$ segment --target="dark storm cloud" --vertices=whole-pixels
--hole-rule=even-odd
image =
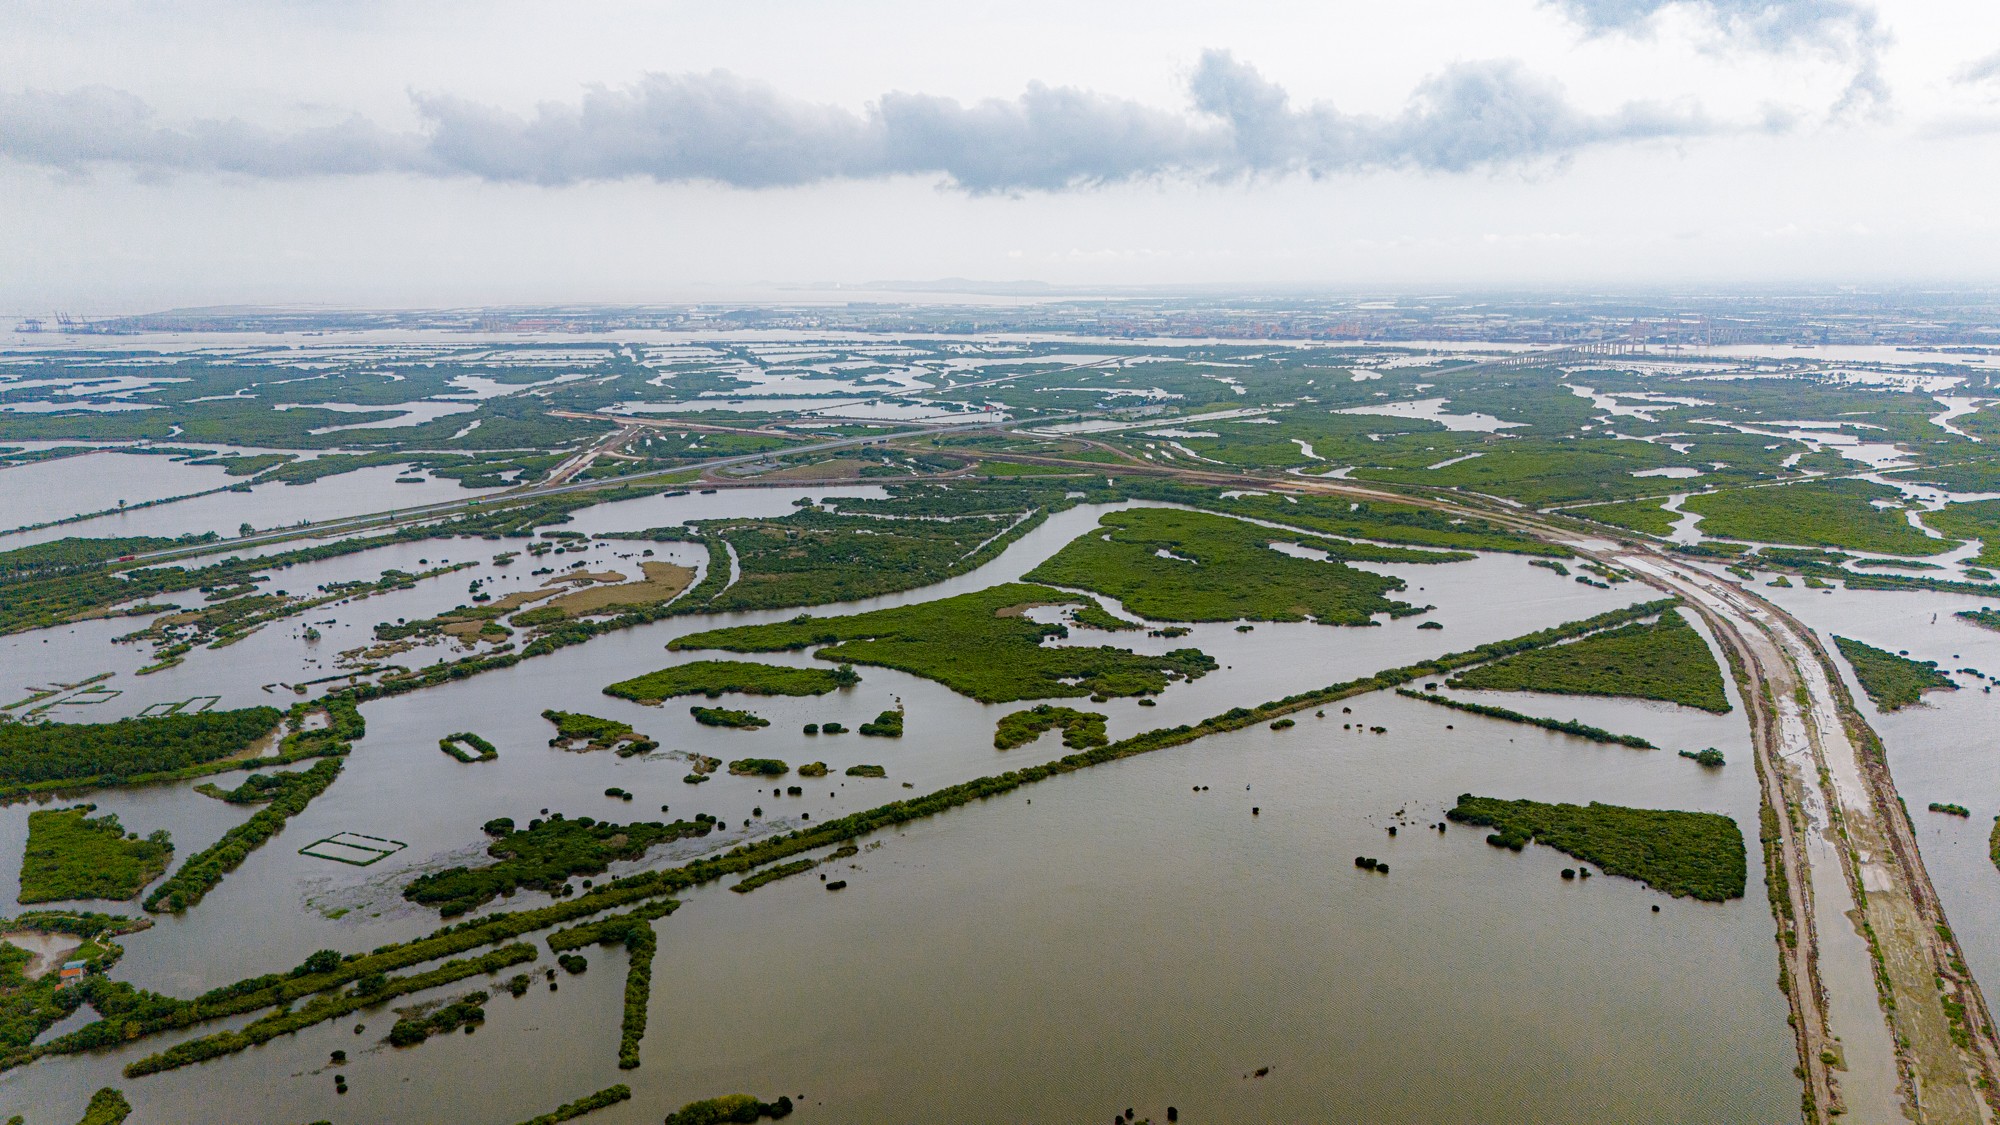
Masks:
[[[1058,191],[1157,178],[1224,180],[1301,174],[1317,177],[1384,167],[1451,172],[1553,161],[1596,145],[1709,132],[1699,115],[1636,104],[1602,116],[1571,107],[1559,87],[1509,62],[1459,64],[1421,83],[1402,112],[1390,117],[1345,114],[1324,102],[1294,107],[1285,91],[1225,52],[1208,52],[1191,77],[1192,115],[1087,91],[1034,84],[1016,98],[964,103],[948,98],[892,91],[860,112],[798,99],[727,73],[651,75],[625,88],[591,88],[575,103],[547,103],[524,115],[442,94],[416,97],[422,131],[392,134],[358,118],[337,125],[283,131],[227,119],[165,124],[136,97],[110,90],[0,95],[0,157],[68,171],[105,163],[145,173],[220,172],[270,178],[393,172],[551,185],[636,178],[760,188],[901,176],[936,177],[971,193]]]
[[[1879,55],[1885,40],[1872,7],[1849,0],[1544,0],[1592,34],[1644,32],[1655,15],[1668,8],[1684,8],[1708,15],[1724,31],[1763,50],[1778,51],[1803,48],[1831,52],[1852,59],[1855,70],[1836,112],[1872,107],[1887,102],[1888,90],[1880,72]]]

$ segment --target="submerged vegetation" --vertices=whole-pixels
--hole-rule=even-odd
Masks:
[[[700,694],[712,699],[727,693],[803,696],[824,694],[859,682],[860,677],[846,664],[836,669],[798,668],[744,661],[702,660],[673,666],[604,687],[607,695],[652,705],[677,696]]]
[[[1673,896],[1719,901],[1743,896],[1747,879],[1746,852],[1741,831],[1731,818],[1717,814],[1631,808],[1593,802],[1587,806],[1480,797],[1464,794],[1446,815],[1455,822],[1495,827],[1487,842],[1518,851],[1532,839],[1582,860],[1595,863],[1606,873],[1634,878]]]
[[[1132,695],[1162,691],[1172,678],[1196,678],[1218,666],[1199,650],[1181,649],[1162,656],[1139,655],[1124,649],[1043,644],[1068,632],[1062,625],[1038,623],[1025,614],[1031,607],[1096,604],[1085,597],[1038,585],[1016,583],[920,604],[826,618],[802,616],[786,622],[719,629],[676,638],[669,647],[677,650],[715,648],[744,652],[791,651],[818,646],[818,659],[885,666],[929,678],[984,703],[1091,695]]]
[[[392,1046],[405,1047],[421,1043],[433,1035],[448,1033],[483,1023],[486,1017],[483,1006],[490,997],[485,991],[474,991],[459,999],[437,1008],[426,1014],[408,1016],[398,1019],[389,1032],[387,1040]]]
[[[1731,710],[1718,665],[1703,638],[1678,613],[1666,612],[1654,624],[1635,623],[1563,644],[1522,653],[1458,674],[1450,683],[1458,688],[1579,695],[1635,697],[1676,703],[1720,714]]]
[[[1063,745],[1073,749],[1085,749],[1107,744],[1106,724],[1107,716],[1101,713],[1080,711],[1065,707],[1046,704],[1004,715],[997,723],[993,742],[996,749],[1007,750],[1033,741],[1051,729],[1063,729]]]
[[[165,830],[156,831],[144,839],[125,832],[115,813],[91,818],[94,804],[71,808],[34,811],[28,815],[28,835],[21,868],[18,901],[24,904],[66,900],[91,899],[125,900],[136,897],[142,888],[165,872],[174,850]]]
[[[1894,711],[1920,702],[1925,693],[1936,690],[1956,690],[1957,685],[1939,669],[1936,661],[1918,661],[1847,638],[1834,636],[1835,644],[1854,670],[1857,679],[1872,701],[1883,711]]]
[[[1131,612],[1153,620],[1204,622],[1241,620],[1274,621],[1314,620],[1322,624],[1365,625],[1376,612],[1402,616],[1419,610],[1382,595],[1403,588],[1402,580],[1343,565],[1342,557],[1404,562],[1453,561],[1471,556],[1375,547],[1284,532],[1224,516],[1173,509],[1139,508],[1104,514],[1098,530],[1077,538],[1026,575],[1026,579],[1113,595]],[[1283,553],[1273,543],[1309,548],[1329,556],[1323,560]]]

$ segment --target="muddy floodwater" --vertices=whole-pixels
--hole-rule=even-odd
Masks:
[[[1799,1093],[1755,839],[1757,792],[1741,708],[1722,716],[1645,702],[1467,692],[1467,697],[1647,737],[1662,750],[1606,746],[1381,693],[1302,713],[1289,731],[1256,727],[1070,774],[860,840],[859,855],[742,895],[708,885],[662,921],[641,1068],[616,1069],[625,951],[591,946],[587,973],[541,982],[554,960],[540,940],[535,986],[519,1000],[481,978],[393,1004],[493,990],[481,1028],[398,1050],[382,1041],[395,1013],[373,1009],[212,1062],[128,1081],[119,1068],[191,1034],[164,1035],[96,1055],[49,1059],[0,1075],[0,1114],[73,1121],[98,1086],[119,1085],[143,1122],[441,1121],[509,1125],[621,1080],[636,1096],[589,1121],[653,1122],[686,1101],[736,1091],[795,1098],[807,1123],[1101,1121],[1129,1106],[1159,1122],[1172,1104],[1185,1122],[1794,1122]],[[412,876],[479,856],[486,819],[551,811],[621,820],[716,815],[728,829],[613,868],[620,875],[1066,753],[1055,734],[1004,753],[991,745],[994,720],[1021,705],[983,706],[923,678],[861,666],[861,684],[821,697],[723,697],[772,721],[755,733],[697,726],[684,698],[651,708],[602,695],[605,684],[708,653],[667,653],[669,639],[707,627],[793,617],[785,611],[668,620],[363,709],[369,727],[338,781],[194,909],[127,938],[117,978],[179,996],[294,965],[318,948],[359,952],[431,931],[439,919],[399,897]],[[14,700],[36,685],[112,671],[106,702],[61,708],[61,719],[117,718],[159,701],[213,694],[230,708],[299,698],[278,685],[334,674],[336,652],[367,643],[374,622],[429,615],[462,602],[473,577],[497,595],[541,582],[526,572],[551,560],[637,574],[638,554],[704,565],[685,545],[604,541],[586,552],[495,567],[490,556],[521,541],[449,540],[407,544],[283,571],[271,585],[291,590],[449,559],[480,564],[400,592],[317,611],[143,678],[148,652],[110,641],[144,621],[92,622],[0,639],[0,687]],[[1143,707],[1130,699],[1070,703],[1107,713],[1112,738],[1181,723],[1647,599],[1647,588],[1593,589],[1502,554],[1453,565],[1385,565],[1431,613],[1369,627],[1203,624],[1177,640],[1075,629],[1066,643],[1206,651],[1224,667]],[[1519,854],[1485,844],[1480,829],[1430,827],[1461,793],[1724,812],[1745,830],[1752,872],[1746,897],[1717,905],[1675,899],[1623,878],[1561,879],[1577,861],[1535,844]],[[135,832],[167,828],[184,858],[250,814],[177,785],[91,795]],[[729,514],[781,514],[799,497],[875,492],[818,488],[640,500],[583,511],[564,529],[598,533]],[[912,603],[1014,579],[1096,524],[1101,506],[1061,512],[977,571],[929,588],[812,614]],[[622,719],[660,741],[660,752],[632,759],[551,749],[545,707]],[[827,762],[831,777],[800,779],[685,782],[687,753]],[[300,847],[343,831],[406,845],[368,868],[300,855]],[[13,903],[30,804],[0,807],[0,902]],[[902,739],[804,735],[804,722],[859,724],[900,703],[908,714]],[[499,760],[465,766],[437,750],[440,736],[463,729],[492,740]],[[1728,766],[1704,770],[1675,750],[1723,749]],[[348,1093],[335,1094],[331,1051],[345,1050]],[[886,766],[885,781],[842,776],[861,762]],[[408,662],[457,655],[442,645],[404,655]],[[1361,854],[1390,864],[1387,876],[1357,869]],[[525,891],[486,910],[543,904]],[[1987,799],[1993,784],[1939,795]],[[1981,805],[1962,842],[1991,823]]]

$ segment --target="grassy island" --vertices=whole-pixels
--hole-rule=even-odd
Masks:
[[[734,729],[752,730],[770,726],[770,721],[749,711],[694,706],[689,709],[692,716],[700,725]]]
[[[128,900],[166,871],[174,849],[164,829],[144,839],[125,832],[115,813],[90,818],[94,804],[65,809],[35,811],[28,815],[28,837],[20,875],[19,901],[24,904],[79,899]]]
[[[1637,623],[1587,636],[1577,641],[1519,653],[1458,674],[1449,682],[1457,688],[1639,698],[1670,702],[1723,714],[1730,710],[1719,667],[1702,636],[1677,613],[1666,612],[1654,623]]]
[[[1404,562],[1448,561],[1469,556],[1359,545],[1276,530],[1229,517],[1175,509],[1141,508],[1105,514],[1098,530],[1078,538],[1026,575],[1028,579],[1115,596],[1132,612],[1153,620],[1204,622],[1243,620],[1272,621],[1314,620],[1324,624],[1366,625],[1376,613],[1400,615],[1417,612],[1417,608],[1382,596],[1403,587],[1403,581],[1343,565],[1342,557]],[[1286,554],[1274,548],[1276,542],[1304,547],[1330,556],[1323,560]]]
[[[683,838],[708,835],[712,821],[637,822],[626,824],[596,821],[589,817],[566,818],[558,813],[547,820],[531,820],[526,828],[517,830],[494,823],[497,837],[486,850],[498,862],[478,867],[455,867],[419,876],[404,887],[403,898],[438,909],[443,916],[459,915],[519,888],[555,891],[573,876],[602,874],[612,861],[638,859],[651,847]]]
[[[762,758],[744,758],[730,761],[727,768],[732,775],[770,777],[780,776],[789,771],[789,767],[784,761]]]
[[[1048,731],[1060,727],[1063,731],[1063,744],[1072,749],[1084,749],[1107,744],[1106,724],[1107,716],[1101,713],[1081,711],[1065,707],[1046,704],[1004,715],[997,723],[993,742],[996,749],[1007,750],[1033,741]]]
[[[575,751],[590,751],[612,748],[620,758],[647,753],[659,747],[656,741],[636,732],[630,724],[580,713],[551,710],[543,711],[542,717],[556,725],[557,735],[548,742],[550,746]]]
[[[1988,607],[1982,607],[1976,610],[1959,611],[1954,616],[1968,621],[1983,628],[2000,631],[2000,612]]]
[[[848,767],[844,772],[846,776],[881,779],[887,777],[886,768],[880,765],[865,764]]]
[[[881,712],[874,720],[862,723],[857,729],[859,734],[865,736],[902,738],[904,731],[904,712],[899,708]]]
[[[1671,895],[1720,902],[1744,895],[1747,877],[1746,852],[1741,832],[1733,819],[1718,814],[1630,808],[1593,802],[1587,806],[1480,797],[1464,794],[1446,816],[1455,822],[1494,827],[1488,843],[1518,851],[1531,839],[1596,865],[1607,873],[1634,878]]]
[[[1842,656],[1846,658],[1869,698],[1883,711],[1894,711],[1920,702],[1925,693],[1937,690],[1956,690],[1957,685],[1939,669],[1935,661],[1918,661],[1847,638],[1835,636],[1834,641]]]
[[[787,1116],[793,1111],[793,1104],[789,1096],[782,1096],[774,1103],[765,1103],[749,1095],[739,1093],[689,1103],[677,1111],[666,1116],[664,1125],[722,1125],[727,1122],[748,1125],[766,1117],[775,1119]]]
[[[676,638],[668,647],[680,650],[710,648],[744,652],[792,651],[816,647],[818,659],[890,667],[931,679],[982,702],[1159,692],[1174,678],[1196,678],[1218,666],[1199,650],[1181,649],[1162,656],[1142,655],[1118,648],[1046,645],[1046,639],[1067,636],[1064,625],[1038,623],[1024,613],[1031,607],[1097,604],[1084,596],[1033,584],[1014,583],[935,601],[850,615],[820,618],[803,615],[787,622],[719,629]]]
[[[745,661],[703,660],[674,666],[613,684],[603,689],[605,694],[646,704],[657,704],[671,697],[702,694],[713,700],[726,693],[802,696],[819,695],[860,682],[860,677],[846,664],[836,669],[796,668]]]
[[[463,763],[470,763],[494,760],[498,757],[497,748],[483,737],[471,732],[457,732],[439,740],[439,746],[442,751]]]

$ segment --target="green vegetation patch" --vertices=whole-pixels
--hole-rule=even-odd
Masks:
[[[632,538],[702,539],[710,545],[710,575],[676,607],[681,613],[734,611],[829,604],[919,588],[974,569],[1042,522],[1049,512],[1074,504],[1063,486],[955,481],[947,485],[893,485],[888,499],[838,500],[838,511],[809,504],[784,517],[702,521],[687,528],[665,528],[631,534]]]
[[[618,1084],[564,1105],[549,1113],[524,1121],[520,1125],[558,1125],[611,1105],[630,1099],[632,1095],[628,1085]]]
[[[1455,516],[1420,506],[1377,501],[1356,501],[1325,495],[1267,493],[1227,497],[1174,485],[1164,489],[1160,499],[1175,499],[1224,512],[1255,517],[1329,535],[1461,550],[1493,550],[1562,557],[1572,554],[1569,549],[1485,520]]]
[[[78,1125],[121,1125],[132,1112],[132,1107],[126,1098],[116,1088],[104,1087],[94,1093]]]
[[[775,1119],[787,1116],[793,1111],[793,1104],[789,1096],[782,1096],[774,1103],[765,1103],[749,1095],[739,1093],[689,1103],[677,1111],[666,1116],[664,1125],[722,1125],[727,1122],[748,1125],[766,1117]]]
[[[482,990],[472,992],[461,998],[426,1013],[399,1018],[390,1030],[387,1040],[394,1047],[405,1047],[420,1044],[433,1035],[444,1034],[485,1022],[486,1014],[483,1006],[490,997],[488,993]]]
[[[127,1064],[123,1073],[128,1077],[141,1077],[237,1053],[284,1035],[361,1010],[399,996],[451,984],[473,976],[494,973],[535,958],[535,949],[522,943],[494,949],[476,958],[449,961],[434,969],[402,977],[363,976],[351,992],[321,994],[297,1010],[280,1008],[244,1026],[241,1031],[223,1031],[193,1039]],[[335,965],[340,964],[340,955],[327,951]]]
[[[1118,598],[1130,611],[1150,619],[1178,621],[1296,621],[1312,619],[1324,624],[1364,625],[1376,612],[1402,616],[1419,610],[1382,595],[1403,588],[1402,580],[1348,567],[1337,560],[1350,552],[1351,544],[1279,531],[1228,517],[1176,509],[1142,508],[1105,514],[1098,530],[1080,537],[1028,573],[1027,579],[1089,590]],[[1274,549],[1273,543],[1288,543],[1329,553],[1328,560],[1299,557]],[[1430,561],[1428,553],[1386,549]]]
[[[404,899],[437,908],[444,917],[462,914],[498,897],[523,888],[554,892],[573,876],[602,874],[612,861],[637,859],[654,846],[684,838],[708,835],[713,822],[708,820],[618,824],[585,817],[569,818],[556,814],[545,820],[531,820],[525,830],[494,826],[499,836],[486,849],[498,862],[478,867],[458,866],[416,877],[403,890]]]
[[[30,723],[0,722],[0,792],[11,795],[37,788],[111,786],[144,775],[165,773],[213,763],[240,753],[274,731],[282,714],[273,707],[252,708],[126,719],[105,723]]]
[[[285,821],[303,811],[313,798],[330,786],[342,770],[342,762],[336,758],[319,761],[311,768],[292,775],[285,789],[243,823],[230,829],[214,844],[190,857],[176,872],[148,895],[143,906],[149,911],[169,911],[177,914],[195,905],[222,880],[225,874],[239,866],[251,853],[283,828]]]
[[[692,716],[700,725],[733,729],[757,729],[769,726],[771,722],[749,711],[694,706],[689,709]]]
[[[1976,610],[1959,611],[1954,615],[1984,628],[2000,631],[2000,612],[1988,607],[1982,607]]]
[[[745,652],[791,651],[820,645],[817,659],[890,667],[928,678],[982,702],[1009,702],[1026,699],[1157,693],[1175,678],[1196,678],[1218,667],[1214,660],[1195,649],[1176,650],[1161,656],[1142,655],[1118,648],[1044,645],[1046,639],[1068,635],[1064,625],[1036,623],[1023,612],[1032,606],[1096,604],[1086,597],[1034,584],[1014,583],[931,602],[828,618],[801,616],[786,622],[712,630],[677,638],[668,646],[676,650],[714,648]]]
[[[470,732],[458,732],[441,738],[438,745],[442,751],[463,763],[469,763],[495,760],[498,756],[497,747],[477,734]]]
[[[789,766],[783,761],[763,758],[743,758],[732,761],[727,765],[731,775],[771,777],[781,776],[789,770]]]
[[[1939,669],[1935,661],[1918,661],[1847,638],[1834,636],[1835,644],[1854,670],[1856,677],[1872,701],[1883,711],[1893,711],[1920,702],[1926,692],[1937,690],[1956,690],[1957,685]]]
[[[699,694],[714,699],[725,693],[801,696],[824,694],[859,682],[860,677],[847,664],[836,669],[798,668],[743,661],[703,660],[668,667],[652,673],[615,683],[603,689],[607,695],[652,705],[673,697]]]
[[[1928,526],[1942,534],[1969,540],[1976,539],[1981,543],[1980,553],[1973,561],[1984,566],[2000,566],[2000,500],[1949,503],[1937,512],[1927,513],[1922,517]]]
[[[1665,510],[1657,500],[1634,500],[1607,504],[1594,505],[1570,510],[1569,514],[1658,537],[1665,537],[1672,532],[1674,524],[1681,518],[1679,514]]]
[[[865,736],[901,738],[904,732],[904,711],[899,708],[881,712],[874,720],[862,723],[857,729],[859,734]]]
[[[165,872],[174,851],[166,830],[157,831],[144,839],[125,832],[115,813],[90,818],[94,804],[71,808],[30,812],[28,819],[28,836],[21,869],[19,899],[23,904],[78,899],[128,900],[136,897],[141,889]]]
[[[1598,866],[1605,872],[1633,878],[1672,895],[1716,902],[1743,896],[1747,880],[1746,851],[1741,831],[1731,818],[1719,814],[1631,808],[1594,802],[1587,806],[1480,797],[1464,794],[1446,815],[1455,822],[1495,827],[1487,842],[1518,851],[1531,839]]]
[[[550,709],[543,712],[541,716],[556,725],[557,735],[548,742],[550,746],[575,751],[614,749],[619,757],[628,757],[650,752],[659,746],[656,741],[635,731],[630,724],[585,714]]]
[[[1653,624],[1637,623],[1589,636],[1573,642],[1520,653],[1459,674],[1450,681],[1453,688],[1641,698],[1671,702],[1722,714],[1731,710],[1717,663],[1701,635],[1677,613],[1667,612]]]
[[[859,764],[847,768],[844,772],[846,776],[880,779],[887,778],[886,768],[880,765],[870,764]]]
[[[1901,501],[1901,492],[1890,487],[1856,479],[1838,479],[1694,495],[1683,503],[1684,509],[1702,514],[1701,531],[1706,535],[1769,543],[1840,548],[1903,556],[1930,556],[1956,547],[1956,541],[1931,539],[1910,525],[1900,509],[1875,507],[1873,501]]]
[[[1398,688],[1397,694],[1470,713],[1538,727],[1603,743],[1629,746],[1640,749],[1655,749],[1655,745],[1640,737],[1619,734],[1574,720],[1557,720],[1532,716],[1505,708],[1458,700],[1434,693]]]
[[[593,943],[607,945],[623,942],[628,952],[628,968],[625,986],[618,1065],[622,1070],[640,1066],[639,1047],[646,1029],[650,994],[651,969],[658,942],[651,922],[672,912],[679,904],[669,899],[648,904],[627,913],[559,931],[548,936],[550,951],[560,953]]]
[[[996,749],[1006,750],[1032,742],[1050,729],[1063,729],[1063,744],[1073,750],[1107,745],[1106,714],[1080,711],[1066,707],[1044,704],[1003,716],[997,723],[993,742]]]
[[[813,869],[819,865],[819,861],[811,859],[802,859],[761,869],[745,877],[730,887],[733,892],[748,893],[768,883]]]
[[[212,783],[204,783],[194,787],[196,792],[233,804],[263,804],[281,799],[300,789],[312,786],[317,781],[309,770],[269,774],[253,773],[234,789],[224,790]]]

